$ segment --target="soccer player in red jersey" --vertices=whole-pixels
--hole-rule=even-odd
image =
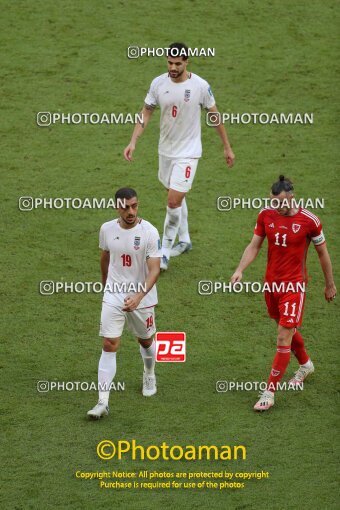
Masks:
[[[265,411],[274,405],[274,393],[278,384],[285,372],[290,360],[290,350],[295,354],[300,366],[294,377],[288,383],[295,384],[303,382],[306,377],[314,371],[314,366],[305,349],[303,337],[296,329],[301,325],[305,296],[302,284],[307,283],[306,262],[308,248],[311,240],[316,249],[325,280],[325,298],[329,303],[336,297],[336,288],[334,283],[331,262],[326,245],[321,223],[318,217],[309,211],[295,205],[293,191],[293,186],[290,180],[281,175],[271,189],[272,202],[276,208],[265,208],[259,213],[252,240],[245,250],[238,266],[231,278],[232,284],[242,280],[243,272],[255,259],[265,238],[268,242],[268,255],[265,282],[272,291],[265,291],[265,299],[270,317],[276,320],[278,325],[277,340],[277,351],[273,361],[271,372],[268,380],[267,387],[254,407],[255,411]]]

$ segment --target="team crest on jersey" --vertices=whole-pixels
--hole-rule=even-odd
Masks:
[[[184,93],[184,101],[187,102],[190,100],[191,89],[190,91],[190,89],[186,89]]]
[[[140,246],[141,238],[139,236],[135,236],[134,241],[134,249],[137,250],[141,247]]]
[[[301,225],[299,224],[293,223],[292,225],[292,229],[293,233],[297,233],[300,229]]]
[[[269,225],[270,228],[274,228],[274,223],[272,223],[270,224]]]

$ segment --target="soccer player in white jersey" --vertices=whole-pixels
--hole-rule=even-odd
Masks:
[[[156,330],[154,308],[157,303],[157,296],[156,283],[160,272],[161,244],[157,229],[147,221],[138,217],[138,201],[136,192],[130,188],[122,188],[115,193],[116,205],[119,201],[125,201],[125,207],[118,207],[119,218],[103,224],[100,230],[99,245],[102,251],[101,256],[101,264],[102,282],[105,286],[101,313],[100,334],[103,338],[103,346],[98,368],[99,401],[97,405],[86,414],[91,418],[96,419],[108,414],[109,389],[116,372],[116,355],[125,323],[131,332],[136,336],[140,346],[140,351],[144,364],[142,395],[150,397],[156,393],[156,379],[154,371],[155,363],[155,343],[153,339]]]
[[[185,197],[191,188],[196,172],[198,161],[202,154],[201,133],[201,109],[205,108],[208,112],[217,112],[214,96],[208,83],[197,75],[187,71],[188,59],[188,47],[181,43],[174,43],[169,46],[168,63],[168,72],[156,77],[152,82],[145,99],[145,103],[142,110],[143,122],[136,124],[130,143],[124,150],[124,158],[130,162],[138,139],[144,131],[156,106],[160,106],[161,114],[160,124],[159,157],[159,169],[158,176],[160,181],[168,191],[167,211],[164,226],[162,245],[162,253],[161,270],[167,270],[170,256],[176,256],[192,249],[188,226],[188,211]],[[224,126],[220,124],[216,128],[224,146],[224,155],[228,166],[232,168],[235,157],[230,145]],[[173,247],[177,234],[179,242]]]

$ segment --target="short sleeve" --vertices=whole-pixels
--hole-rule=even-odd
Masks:
[[[264,220],[264,211],[261,211],[258,216],[256,224],[254,230],[254,234],[255,234],[259,236],[264,237],[266,236]]]
[[[206,81],[202,86],[201,96],[201,100],[200,102],[203,108],[208,109],[209,109],[215,105],[215,99],[210,86]]]
[[[310,234],[311,239],[314,245],[317,246],[322,244],[326,241],[325,238],[320,220],[319,220],[317,225],[313,222],[312,228]]]
[[[149,90],[145,98],[144,102],[148,105],[154,107],[156,107],[158,104],[156,87],[155,86],[155,81],[153,81],[150,86]]]
[[[99,248],[103,249],[101,250],[109,251],[106,241],[106,237],[104,227],[103,229],[103,225],[100,230],[99,237]]]
[[[160,258],[162,257],[161,248],[161,243],[159,234],[156,228],[150,232],[149,238],[147,242],[146,254],[146,258]]]

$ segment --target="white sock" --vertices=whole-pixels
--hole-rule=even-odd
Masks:
[[[177,208],[171,208],[167,207],[167,212],[164,225],[164,232],[162,242],[162,255],[165,255],[169,260],[170,256],[170,252],[176,238],[180,222],[181,214],[181,207]]]
[[[311,362],[312,364],[310,357],[307,362],[305,364],[301,365],[302,367],[309,368],[311,367]]]
[[[190,243],[190,239],[188,223],[188,210],[186,202],[186,201],[185,197],[182,202],[181,211],[181,218],[178,232],[179,242],[181,242]]]
[[[107,352],[103,350],[99,361],[98,370],[98,379],[99,399],[105,403],[105,405],[108,405],[109,395],[110,391],[109,389],[112,381],[116,373],[116,352]]]
[[[144,364],[144,370],[147,375],[154,375],[155,359],[155,354],[156,348],[154,340],[150,347],[146,348],[144,348],[141,344],[140,347],[140,351]]]

